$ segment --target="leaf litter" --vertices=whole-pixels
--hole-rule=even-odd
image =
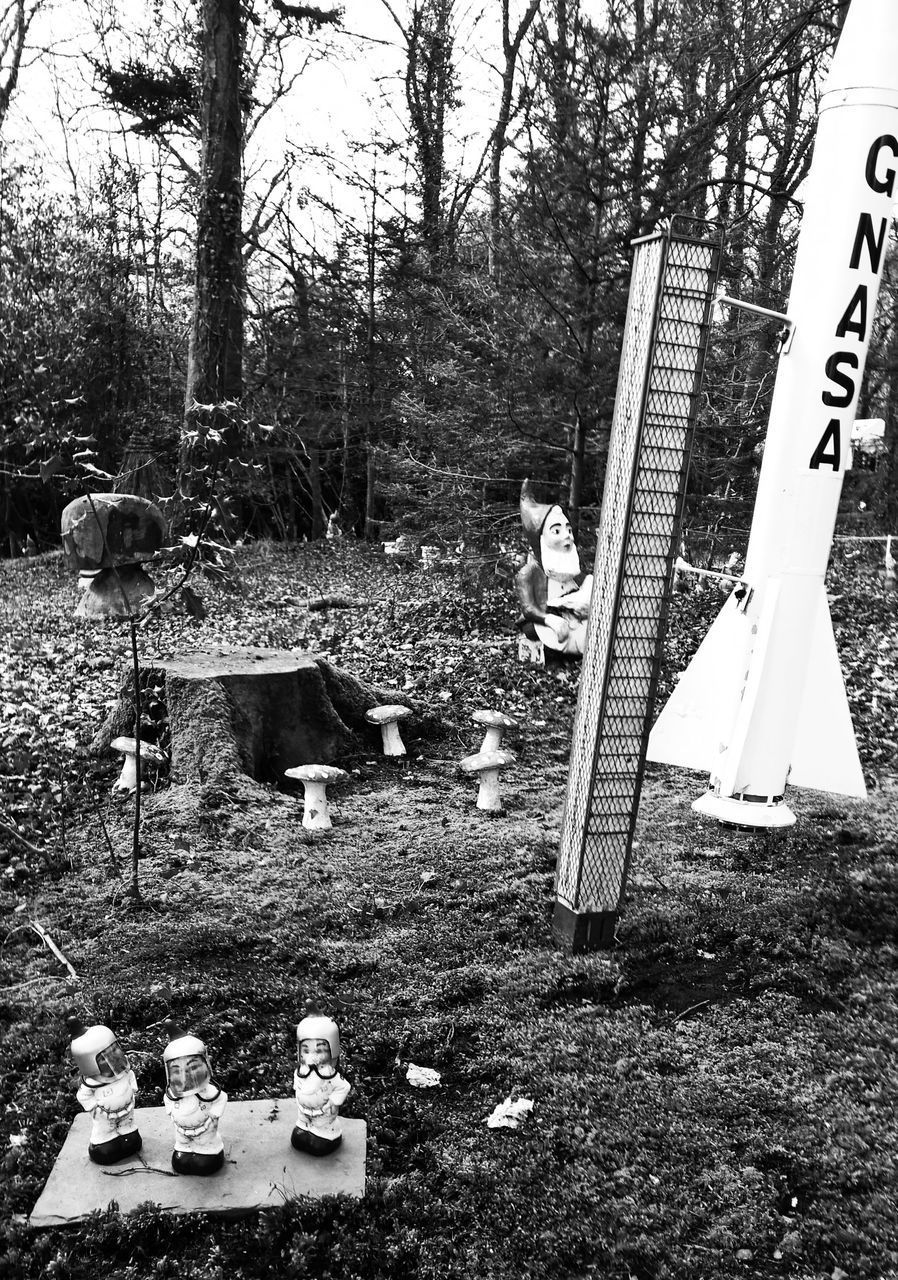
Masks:
[[[115,696],[126,637],[113,626],[90,633],[71,616],[77,588],[57,556],[4,564],[0,706],[4,705],[0,818],[35,846],[54,850],[54,866],[3,836],[1,983],[5,1117],[0,1134],[32,1133],[0,1187],[10,1220],[31,1208],[77,1106],[60,1018],[71,1002],[113,1023],[138,1061],[143,1106],[161,1102],[161,1019],[174,1010],[207,1038],[221,1083],[233,1097],[284,1097],[290,1092],[292,1024],[313,995],[338,1017],[354,1091],[346,1112],[368,1120],[369,1208],[327,1210],[348,1248],[366,1235],[366,1211],[400,1251],[417,1214],[448,1276],[468,1274],[453,1225],[453,1205],[477,1206],[495,1250],[484,1276],[579,1272],[598,1262],[607,1274],[746,1274],[775,1276],[794,1258],[811,1273],[874,1276],[898,1265],[894,1204],[898,1061],[895,741],[896,598],[844,576],[833,610],[871,796],[869,804],[798,793],[799,826],[771,841],[703,824],[687,807],[704,780],[650,765],[628,900],[613,955],[567,956],[551,940],[552,884],[577,676],[517,665],[510,591],[466,576],[463,566],[411,571],[349,542],[288,548],[261,544],[241,553],[241,591],[198,582],[207,617],[170,611],[142,634],[143,659],[219,644],[317,649],[369,682],[408,688],[429,726],[399,767],[368,751],[355,760],[326,837],[302,831],[296,799],[272,790],[262,801],[204,796],[160,783],[145,798],[141,912],[130,908],[101,830],[126,861],[131,807],[109,796],[117,761],[90,758],[85,747]],[[469,713],[487,706],[520,720],[512,746],[519,758],[502,815],[480,814],[456,764],[480,739]],[[669,687],[721,602],[708,596],[674,609],[661,686]],[[534,1101],[527,1123],[493,1151],[472,1136],[499,1098]],[[206,1226],[185,1249],[198,1268],[211,1239],[237,1244],[257,1227]],[[405,1089],[399,1063],[429,1063],[440,1089]],[[21,920],[38,919],[79,976],[73,980]],[[335,593],[368,602],[364,608],[308,611],[302,601]],[[42,1267],[38,1247],[14,1230],[10,1246],[34,1275]],[[97,1237],[84,1237],[71,1276],[95,1274]],[[386,1246],[364,1274],[394,1276]],[[245,1254],[277,1267],[260,1235]],[[41,1064],[26,1089],[18,1063]],[[521,1228],[510,1244],[501,1223],[512,1215]]]

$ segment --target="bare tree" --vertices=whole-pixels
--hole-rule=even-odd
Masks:
[[[43,0],[7,0],[0,12],[0,131],[2,129],[12,96],[17,85],[27,38],[32,21],[42,5]]]
[[[489,184],[490,207],[489,222],[489,275],[495,277],[497,267],[497,246],[501,214],[501,171],[502,159],[508,140],[508,131],[512,116],[514,81],[522,44],[540,8],[541,0],[530,0],[513,36],[511,32],[509,0],[502,0],[502,43],[503,61],[501,71],[501,91],[497,119],[490,144],[491,150]]]
[[[456,103],[456,80],[452,23],[454,0],[411,0],[406,21],[401,20],[390,0],[381,0],[403,37],[406,53],[404,88],[420,182],[421,234],[433,270],[438,273],[452,239],[452,230],[445,215],[444,203],[446,128],[448,115]]]

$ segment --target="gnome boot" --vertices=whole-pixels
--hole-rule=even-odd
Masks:
[[[102,1165],[112,1164],[131,1156],[140,1150],[142,1145],[142,1139],[139,1131],[135,1129],[129,1133],[121,1134],[105,1142],[99,1143],[91,1143],[88,1148],[89,1158],[95,1163]]]
[[[335,1151],[342,1141],[342,1134],[332,1138],[327,1138],[295,1126],[291,1135],[291,1145],[298,1151],[307,1153],[316,1156],[323,1156]]]
[[[213,1154],[193,1152],[186,1152],[175,1150],[172,1155],[172,1167],[178,1174],[190,1174],[202,1176],[208,1176],[214,1174],[222,1168],[224,1163],[224,1150]]]

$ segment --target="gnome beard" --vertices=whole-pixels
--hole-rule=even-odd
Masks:
[[[516,576],[516,586],[524,620],[531,630],[529,638],[541,640],[546,647],[570,655],[583,655],[593,579],[589,574],[581,582],[581,566],[570,523],[560,505],[537,503],[529,481],[522,483],[520,507],[523,530],[532,555]]]
[[[541,565],[548,578],[559,581],[575,578],[580,574],[580,558],[576,546],[572,545],[568,550],[552,549],[545,546],[541,547]]]

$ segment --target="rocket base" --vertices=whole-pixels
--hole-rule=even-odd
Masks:
[[[709,790],[692,804],[693,811],[705,816],[712,817],[724,824],[750,829],[773,829],[791,827],[796,821],[794,813],[782,800],[754,799],[750,800],[733,796],[720,796]]]

